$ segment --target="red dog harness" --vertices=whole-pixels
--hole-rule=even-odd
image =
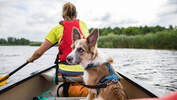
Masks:
[[[82,37],[85,39],[85,37],[84,37],[79,25],[79,20],[74,20],[76,21],[61,21],[60,24],[64,26],[63,34],[60,42],[58,47],[59,53],[59,58],[60,62],[62,62],[66,61],[66,58],[67,56],[72,50],[71,46],[72,42],[72,33],[73,27],[76,27],[79,31]]]

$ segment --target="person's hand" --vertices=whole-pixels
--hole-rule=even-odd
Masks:
[[[33,61],[32,57],[31,57],[27,59],[27,62],[32,63],[34,60]]]

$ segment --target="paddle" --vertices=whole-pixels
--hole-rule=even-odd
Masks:
[[[6,84],[8,78],[22,68],[28,64],[30,62],[25,62],[25,63],[16,69],[9,73],[9,74],[2,77],[0,77],[0,86],[2,86]]]

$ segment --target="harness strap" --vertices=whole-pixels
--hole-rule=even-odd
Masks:
[[[111,75],[114,74],[114,73],[109,63],[106,63],[106,67],[107,66],[109,70]]]
[[[99,82],[102,83],[112,81],[115,83],[117,83],[120,79],[113,71],[109,63],[107,63],[106,66],[108,67],[110,74],[110,75],[102,78]]]
[[[58,53],[55,61],[54,63],[56,64],[55,79],[55,84],[58,85],[58,68],[59,70],[58,59],[59,55]]]
[[[69,97],[68,91],[69,89],[70,83],[69,82],[65,82],[63,86],[64,97]]]
[[[85,69],[85,70],[89,70],[88,69],[96,67],[96,66],[93,65],[95,64],[88,64],[86,68]]]
[[[102,78],[97,85],[89,85],[81,84],[84,86],[91,89],[96,89],[97,93],[97,95],[99,95],[100,89],[101,88],[105,88],[111,84],[114,83],[114,84],[118,82],[120,79],[115,73],[112,69],[109,63],[106,63],[106,65],[110,73],[110,75]],[[96,67],[97,66],[92,65],[94,64],[89,64],[85,69],[85,70],[89,70],[88,69]]]
[[[93,89],[102,88],[106,88],[108,85],[106,83],[102,83],[100,84],[94,85],[90,85],[80,84],[83,85],[85,87]]]

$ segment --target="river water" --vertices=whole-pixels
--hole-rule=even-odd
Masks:
[[[114,60],[114,64],[113,64],[117,71],[121,72],[128,76],[132,77],[134,79],[141,85],[146,86],[152,91],[156,93],[160,96],[163,96],[174,91],[177,91],[177,51],[169,50],[164,50],[142,49],[102,49],[104,48],[100,49],[99,50],[108,56],[111,56]],[[0,46],[0,76],[6,75],[7,74],[24,63],[28,57],[30,57],[32,54],[38,47],[30,46]],[[31,73],[45,69],[51,66],[52,66],[57,54],[57,47],[54,47],[49,50],[40,58],[34,62],[29,64],[22,69],[20,70],[9,78],[6,85],[1,87],[0,86],[0,90],[31,75]]]

